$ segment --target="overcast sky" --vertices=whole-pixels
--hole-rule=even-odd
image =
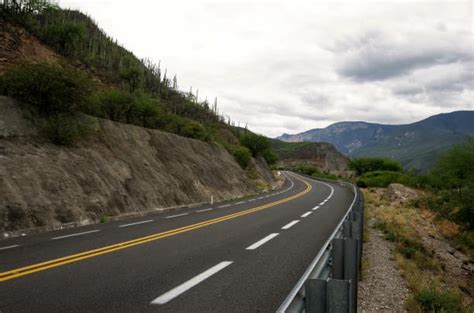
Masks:
[[[170,73],[177,74],[180,90],[199,89],[200,99],[218,97],[219,109],[234,120],[248,125],[251,130],[273,137],[285,133],[295,133],[341,121],[356,120],[385,123],[409,123],[438,113],[464,109],[474,110],[474,1],[367,1],[275,0],[271,1],[179,0],[103,0],[61,0],[61,6],[77,8],[92,16],[107,33],[141,58],[147,57],[162,64]]]

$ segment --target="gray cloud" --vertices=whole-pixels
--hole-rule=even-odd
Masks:
[[[393,39],[390,33],[370,32],[371,33],[362,34],[360,38],[354,38],[352,47],[346,43],[340,47],[342,49],[336,53],[341,54],[344,60],[338,67],[339,74],[360,82],[371,81],[384,80],[408,74],[417,69],[446,64],[461,63],[466,63],[474,60],[472,48],[469,52],[469,42],[466,46],[454,45],[449,44],[451,40],[445,42],[443,37],[433,40],[419,39],[425,34],[409,34],[400,42]]]
[[[160,60],[169,73],[177,73],[179,86],[184,90],[199,88],[200,99],[219,97],[219,110],[242,125],[248,124],[251,129],[269,136],[299,132],[346,120],[361,120],[385,123],[409,123],[442,112],[463,109],[474,109],[474,78],[472,2],[443,0],[434,2],[394,0],[378,1],[373,0],[355,1],[350,0],[330,1],[298,0],[296,5],[285,0],[270,0],[263,2],[244,0],[223,1],[219,0],[136,0],[132,6],[128,0],[102,1],[63,0],[59,3],[86,11],[112,36],[140,57],[149,57],[156,61]]]

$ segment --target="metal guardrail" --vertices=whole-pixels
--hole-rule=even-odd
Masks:
[[[357,187],[350,183],[323,179],[319,179],[306,175],[301,175],[316,180],[338,184],[352,190],[354,198],[349,208],[333,232],[297,283],[277,310],[278,313],[289,312],[321,313],[332,312],[336,313],[343,312],[357,313],[357,289],[359,273],[361,266],[364,212],[364,202],[363,195]]]

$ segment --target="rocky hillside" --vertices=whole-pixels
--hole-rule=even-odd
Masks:
[[[0,96],[0,231],[4,231],[43,226],[54,227],[70,222],[97,222],[105,217],[136,212],[144,212],[161,208],[207,202],[212,195],[216,201],[238,197],[257,192],[256,183],[249,178],[247,172],[241,169],[232,156],[221,146],[150,129],[84,116],[84,122],[90,123],[95,131],[89,138],[81,141],[73,147],[59,147],[45,141],[32,121],[27,110],[11,99]],[[272,183],[272,176],[264,161],[254,160],[256,170],[267,183]]]
[[[291,142],[309,141],[314,142],[328,142],[334,144],[339,151],[351,157],[372,156],[381,156],[393,158],[401,162],[404,167],[408,169],[412,168],[421,170],[425,170],[432,166],[440,154],[454,144],[460,143],[469,135],[474,135],[474,111],[459,111],[450,113],[436,115],[415,123],[404,125],[389,125],[360,122],[343,122],[334,124],[322,129],[314,129],[295,135],[284,134],[279,139]]]
[[[314,165],[318,167],[322,170],[336,174],[343,174],[348,169],[349,159],[337,150],[334,145],[328,143],[304,142],[294,142],[294,143],[277,140],[273,140],[272,143],[273,149],[279,158],[285,165],[308,164]]]

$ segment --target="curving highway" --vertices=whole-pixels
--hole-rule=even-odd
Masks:
[[[195,208],[178,209],[126,220],[58,231],[0,241],[0,312],[246,312],[275,312],[327,239],[351,204],[354,195],[349,190],[338,185],[309,179],[286,171],[286,181],[281,190],[253,198]]]

